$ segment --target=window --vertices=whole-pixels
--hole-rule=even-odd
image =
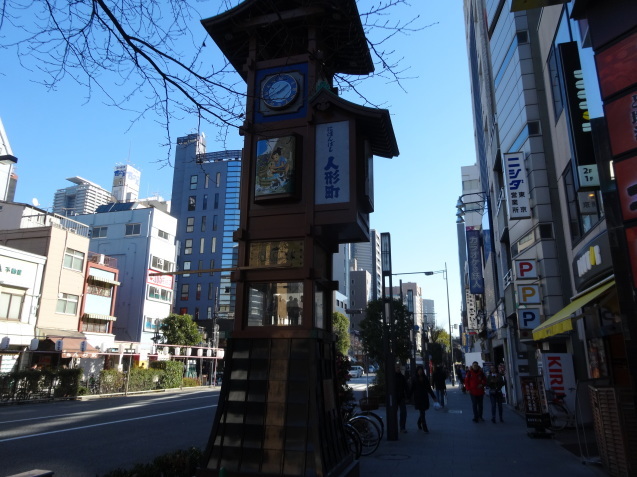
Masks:
[[[187,301],[189,296],[189,284],[182,284],[181,289],[180,300],[185,301]]]
[[[194,319],[195,321],[199,320],[199,316],[200,312],[199,311],[199,307],[195,307],[194,315]]]
[[[63,267],[79,271],[83,271],[85,253],[74,250],[70,248],[66,248],[64,258]]]
[[[218,209],[219,207],[219,193],[215,193],[214,200],[214,209]]]
[[[172,293],[170,290],[158,287],[153,285],[149,285],[148,290],[148,298],[150,299],[162,301],[170,303],[172,302]]]
[[[191,270],[191,261],[184,261],[182,267],[182,271],[187,271]],[[189,273],[185,273],[181,275],[184,277],[189,277],[190,275]]]
[[[216,237],[212,237],[211,240],[211,251],[212,253],[216,252]]]
[[[214,270],[215,266],[215,261],[216,260],[212,259],[210,261],[210,269],[213,270]],[[210,274],[211,276],[215,273],[211,271]]]
[[[200,283],[197,283],[196,288],[196,300],[200,300],[201,298],[201,293],[202,287]]]
[[[196,175],[192,175],[190,178],[190,190],[194,190],[197,189],[198,180],[198,176]]]
[[[213,221],[212,230],[215,231],[218,229],[218,216],[216,215],[214,216],[213,217]]]
[[[212,313],[213,315],[213,308],[210,306],[208,306],[207,309],[207,319],[211,319],[213,318]]]
[[[301,324],[303,312],[303,282],[269,282],[267,283],[250,283],[248,294],[248,326],[292,326]]]
[[[86,318],[82,318],[81,323],[81,332],[108,333],[108,321],[95,319]]]
[[[179,310],[179,314],[182,315],[188,314],[188,308],[186,307],[180,307]]]
[[[193,239],[186,239],[184,243],[184,253],[185,255],[189,255],[192,254]]]
[[[140,235],[141,231],[141,224],[139,223],[135,223],[133,224],[126,224],[125,235],[128,236],[135,236]]]
[[[19,320],[21,315],[22,306],[25,294],[25,290],[3,286],[0,289],[0,319],[6,319]]]
[[[200,241],[199,253],[202,254],[205,252],[205,238],[201,236]]]
[[[206,230],[206,220],[207,220],[206,216],[202,216],[201,219],[201,226],[200,228],[201,232],[205,232]]]
[[[202,270],[203,268],[203,260],[199,260],[198,263],[198,270]],[[198,273],[198,276],[201,277],[202,275],[202,273]]]
[[[87,287],[87,294],[105,297],[112,297],[112,287],[100,285],[92,283],[89,283]]]
[[[202,208],[203,210],[207,210],[208,196],[209,195],[205,194],[203,196],[203,203]]]
[[[208,300],[212,300],[214,299],[215,291],[214,283],[213,282],[209,282],[208,287]]]
[[[205,174],[204,187],[206,189],[208,189],[209,185],[209,181],[210,177],[209,174]]]
[[[194,226],[195,218],[193,217],[188,217],[186,223],[186,232],[189,233],[193,232],[194,230]]]
[[[169,234],[166,232],[162,230],[158,229],[158,236],[163,239],[167,239],[166,240],[169,238]]]
[[[216,187],[220,187],[221,179],[221,174],[222,173],[218,172],[216,174]]]
[[[195,211],[196,209],[196,196],[189,196],[188,201],[188,206],[187,210],[190,211]]]
[[[56,308],[56,313],[72,314],[76,314],[79,300],[79,296],[64,293],[60,293],[58,297]]]
[[[151,259],[151,268],[158,270],[167,271],[171,271],[174,269],[173,262],[169,261],[153,255]]]
[[[107,231],[108,227],[104,226],[96,226],[92,228],[91,237],[92,238],[106,238],[107,236]]]

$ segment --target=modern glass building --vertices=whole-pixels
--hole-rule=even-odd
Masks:
[[[174,311],[180,314],[190,314],[208,333],[208,339],[216,339],[215,324],[222,332],[231,330],[234,317],[235,287],[230,280],[230,271],[237,263],[237,245],[233,240],[233,232],[239,228],[239,203],[241,160],[241,150],[231,150],[207,153],[204,134],[192,134],[178,139],[175,160],[171,206],[171,213],[178,221],[177,235],[179,254],[177,261],[178,271],[175,290]]]

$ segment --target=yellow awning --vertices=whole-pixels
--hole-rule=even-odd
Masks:
[[[610,289],[615,286],[615,281],[613,280],[579,297],[551,317],[532,331],[534,340],[538,341],[560,333],[564,333],[573,329],[571,315],[591,301]]]

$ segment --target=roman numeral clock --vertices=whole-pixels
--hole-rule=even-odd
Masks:
[[[332,279],[332,258],[340,243],[369,241],[369,215],[373,210],[373,155],[390,158],[399,154],[388,111],[360,106],[340,98],[332,82],[335,74],[367,75],[374,70],[355,0],[247,0],[229,11],[202,21],[204,28],[247,84],[246,120],[239,132],[244,136],[240,205],[240,225],[233,235],[238,247],[238,266],[231,276],[237,287],[233,333],[225,353],[223,386],[205,457],[205,467],[197,471],[199,476],[227,475],[318,476],[358,475],[358,465],[347,449],[336,390],[334,339],[331,326],[333,292],[339,284]]]

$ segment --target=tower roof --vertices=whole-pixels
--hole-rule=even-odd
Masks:
[[[250,41],[253,37],[256,41],[256,61],[261,61],[307,53],[308,31],[314,27],[318,47],[324,56],[320,59],[326,68],[333,73],[339,73],[357,75],[366,75],[374,71],[374,67],[355,0],[272,0],[265,2],[261,0],[246,0],[237,6],[217,16],[202,20],[202,24],[208,33],[244,80],[248,76],[243,66],[250,53]]]

